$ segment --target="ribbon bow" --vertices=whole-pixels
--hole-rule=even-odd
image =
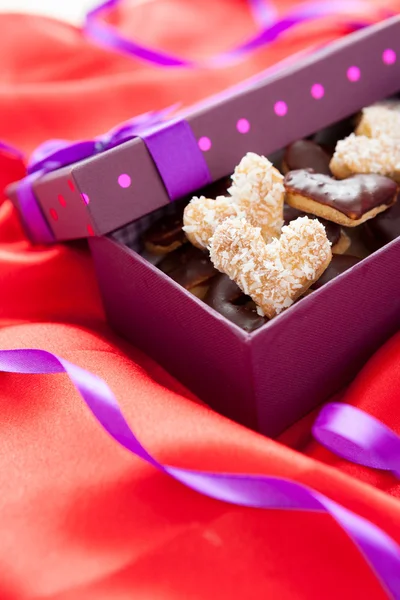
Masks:
[[[27,176],[18,183],[17,194],[21,215],[32,240],[38,243],[49,243],[54,242],[54,237],[34,195],[33,186],[36,181],[44,175],[68,165],[75,163],[117,146],[159,126],[166,121],[168,116],[179,106],[177,104],[161,110],[148,112],[140,115],[121,124],[93,140],[70,142],[63,140],[48,140],[35,149],[28,163],[27,170]]]

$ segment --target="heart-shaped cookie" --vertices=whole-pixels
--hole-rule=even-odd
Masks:
[[[283,221],[283,211],[284,189],[282,182],[282,176],[265,157],[252,153],[248,153],[236,168],[232,178],[233,185],[229,189],[229,197],[220,196],[215,200],[203,197],[194,197],[184,210],[184,225],[183,229],[192,244],[202,249],[207,248],[216,227],[225,219],[233,216],[238,217],[245,217],[249,223],[260,227],[265,240],[270,241],[274,236],[279,236]]]
[[[311,286],[322,274],[330,263],[332,257],[330,244],[323,226],[318,220],[302,217],[283,227],[281,237],[266,245],[259,228],[251,225],[244,219],[230,217],[218,226],[210,242],[210,257],[215,267],[235,281],[245,294],[251,297],[258,307],[259,314],[272,318],[287,308]]]
[[[361,118],[354,134],[359,136],[363,135],[372,138],[377,138],[388,137],[395,141],[400,142],[400,102],[393,102],[374,105],[367,107],[362,110]]]
[[[290,171],[285,177],[284,182],[286,193],[286,202],[293,207],[344,226],[353,227],[358,225],[390,207],[396,201],[397,193],[397,186],[394,181],[384,176],[373,174],[357,174],[342,180],[337,180],[331,177],[308,170]]]
[[[328,239],[331,244],[332,252],[334,254],[342,254],[346,252],[350,246],[351,240],[339,224],[327,220],[319,217],[319,221],[321,222],[325,229]],[[304,212],[294,208],[285,203],[283,212],[284,218],[284,224],[287,225],[292,221],[300,217],[308,216]],[[318,218],[313,215],[309,214],[310,218]]]
[[[282,167],[284,173],[294,170],[306,168],[312,168],[315,172],[330,175],[331,173],[329,166],[332,154],[318,144],[311,140],[303,139],[291,143],[285,150]]]
[[[358,173],[365,174],[378,174],[392,178],[396,182],[400,183],[400,141],[387,136],[374,138],[363,135],[357,135],[353,134],[338,142],[330,164],[330,168],[335,177],[342,179]]]

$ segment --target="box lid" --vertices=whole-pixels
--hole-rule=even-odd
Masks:
[[[223,97],[219,96],[181,116],[190,133],[184,142],[172,143],[174,131],[168,124],[163,130],[162,141],[164,148],[170,144],[177,175],[184,181],[192,169],[188,154],[198,153],[195,169],[207,167],[210,181],[215,181],[230,174],[246,152],[251,151],[261,154],[268,155],[294,141],[348,116],[361,108],[400,90],[400,15],[349,35],[288,67],[252,84]],[[154,149],[139,136],[116,147],[46,174],[34,181],[33,190],[38,204],[56,240],[66,240],[106,234],[171,202],[168,183],[163,180],[154,161]],[[203,180],[195,175],[187,180],[185,193],[195,193],[199,186],[195,182]],[[6,189],[17,208],[21,209],[16,191],[17,183]]]

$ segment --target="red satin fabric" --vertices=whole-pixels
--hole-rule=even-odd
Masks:
[[[385,598],[385,593],[350,540],[329,517],[317,514],[242,509],[208,500],[161,475],[117,446],[99,428],[64,375],[28,376],[1,374],[0,409],[0,600],[120,600],[289,599]],[[47,248],[30,246],[8,201],[0,205],[0,348],[46,348],[104,377],[112,388],[139,438],[161,459],[175,465],[204,469],[273,474],[294,479],[314,488],[379,525],[400,543],[400,485],[391,475],[348,464],[328,453],[309,438],[313,414],[294,426],[277,441],[271,441],[213,413],[155,363],[109,331],[104,318],[91,261],[84,242]],[[343,26],[304,27],[235,67],[213,73],[158,69],[108,52],[87,42],[75,28],[48,19],[18,16],[0,16],[0,56],[2,83],[0,90],[0,137],[28,151],[48,137],[79,138],[94,135],[141,111],[163,107],[179,99],[189,103],[233,84],[311,42],[320,43],[344,33]],[[135,11],[121,10],[118,18],[144,42],[189,56],[199,56],[229,47],[250,33],[253,26],[244,1],[158,0],[138,5]],[[400,376],[400,336],[394,337],[368,364],[345,395],[345,400],[375,415],[400,434],[398,395]],[[22,164],[3,153],[0,158],[0,186],[21,176]],[[283,12],[291,2],[281,2],[279,7]]]

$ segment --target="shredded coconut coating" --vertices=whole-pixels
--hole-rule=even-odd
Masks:
[[[283,177],[267,158],[248,152],[236,168],[232,178],[233,185],[227,190],[231,197],[219,197],[214,201],[205,197],[193,198],[184,211],[184,225],[183,229],[191,243],[198,247],[203,249],[207,247],[216,227],[227,218],[234,216],[239,217],[245,217],[250,224],[260,227],[264,238],[268,243],[274,236],[279,236],[283,222],[283,210],[284,194]]]
[[[202,196],[200,197],[194,197],[185,208],[183,218],[184,225],[183,229],[190,242],[195,246],[201,249],[206,249],[217,225],[227,218],[233,216],[245,216],[238,205],[232,202],[230,198],[221,196],[214,200]]]
[[[395,108],[390,105],[374,105],[363,109],[361,119],[357,128],[355,131],[356,135],[364,135],[373,138],[378,138],[387,137],[400,143],[400,110]]]
[[[274,239],[270,244],[266,244],[261,234],[261,228],[250,225],[245,219],[235,218],[227,219],[217,227],[210,243],[210,257],[215,267],[235,281],[245,294],[250,296],[257,305],[259,314],[272,318],[287,308],[317,280],[329,264],[332,257],[330,244],[323,226],[318,220],[301,217],[283,227],[280,239]]]
[[[330,163],[330,167],[333,174],[339,178],[345,178],[353,174],[360,173],[364,174],[373,173],[387,176],[399,181],[400,177],[400,144],[387,136],[383,136],[378,138],[370,138],[363,135],[358,136],[353,133],[343,140],[338,141],[334,154]]]
[[[228,190],[234,202],[238,204],[245,212],[247,221],[256,227],[260,227],[265,241],[268,242],[275,237],[279,237],[283,224],[283,207],[285,190],[283,184],[283,176],[266,157],[249,152],[242,159],[236,168],[232,177],[233,184]]]

